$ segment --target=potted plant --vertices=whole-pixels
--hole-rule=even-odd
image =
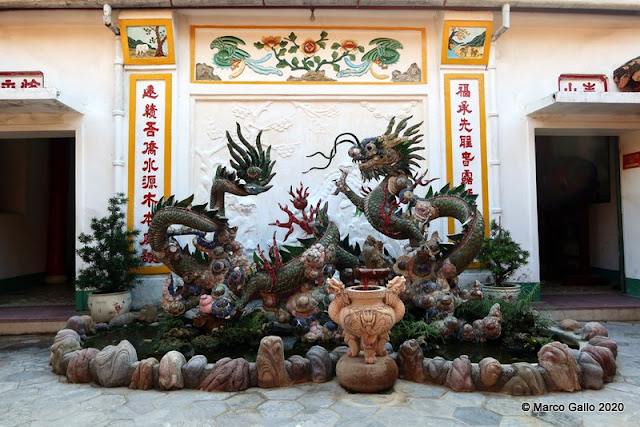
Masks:
[[[93,233],[89,234],[81,233],[78,239],[84,246],[77,250],[79,257],[86,263],[86,267],[80,271],[76,281],[77,288],[82,289],[95,290],[88,296],[88,304],[92,318],[97,322],[106,322],[117,315],[129,312],[131,304],[131,295],[130,291],[139,281],[132,269],[142,266],[142,261],[133,249],[132,239],[139,234],[139,230],[127,230],[125,222],[125,215],[121,208],[127,200],[123,194],[118,194],[108,200],[108,215],[102,218],[92,218],[90,227]]]
[[[522,248],[519,243],[515,242],[512,237],[510,232],[504,228],[493,219],[490,225],[490,236],[484,238],[483,244],[476,259],[490,271],[493,281],[491,284],[487,284],[482,287],[483,295],[487,298],[502,298],[506,300],[512,300],[517,299],[520,289],[520,285],[507,282],[513,273],[522,266],[527,264],[530,253]]]

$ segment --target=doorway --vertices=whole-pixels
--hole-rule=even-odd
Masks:
[[[75,136],[50,135],[46,133],[22,135],[13,132],[9,137],[0,138],[0,231],[3,237],[0,241],[0,306],[73,305],[75,301],[74,277],[75,273]]]
[[[538,226],[540,271],[543,293],[604,293],[620,289],[621,251],[619,187],[618,148],[618,138],[614,136],[564,135],[537,135],[535,140]]]

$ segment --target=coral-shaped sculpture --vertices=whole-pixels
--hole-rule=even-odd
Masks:
[[[364,352],[365,363],[372,364],[376,362],[376,356],[385,356],[388,352],[383,348],[388,340],[391,327],[404,316],[404,305],[398,295],[404,290],[405,279],[401,276],[397,276],[388,283],[386,288],[379,286],[372,286],[367,289],[362,286],[347,288],[339,281],[333,278],[328,279],[328,290],[336,297],[329,307],[329,317],[344,328],[344,338],[349,347],[348,356],[353,357],[358,357],[361,349],[361,341]]]

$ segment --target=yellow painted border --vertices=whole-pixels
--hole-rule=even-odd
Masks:
[[[284,84],[293,85],[297,84],[308,85],[336,84],[357,85],[419,85],[427,83],[426,69],[427,65],[426,36],[426,29],[417,27],[361,27],[339,26],[229,26],[207,25],[192,25],[190,29],[190,82],[194,84]],[[421,46],[422,59],[421,82],[362,82],[328,81],[319,82],[311,81],[294,81],[292,82],[282,81],[209,81],[195,80],[195,34],[196,30],[201,28],[240,29],[281,29],[290,30],[294,29],[311,30],[315,29],[324,30],[345,30],[349,29],[358,30],[379,30],[402,31],[420,31],[422,35],[422,48]]]
[[[172,19],[136,19],[134,20],[120,20],[121,38],[124,62],[125,64],[140,65],[175,64],[175,54],[173,34]],[[142,58],[131,57],[128,44],[127,28],[135,26],[154,26],[157,25],[163,25],[166,27],[167,37],[167,45],[168,51],[166,57],[154,58],[156,57]]]
[[[134,211],[134,200],[135,184],[134,180],[135,174],[135,152],[136,148],[135,133],[136,105],[136,89],[138,81],[145,80],[161,80],[165,82],[165,121],[164,176],[164,196],[166,200],[171,194],[171,145],[172,99],[172,74],[130,74],[129,103],[128,178],[128,191],[127,224],[129,230],[134,229],[133,219]],[[165,266],[157,267],[143,267],[133,270],[139,274],[161,274],[168,273],[169,269]]]
[[[447,181],[453,185],[453,167],[451,113],[451,81],[456,80],[477,80],[479,89],[480,127],[481,150],[482,164],[481,162],[482,178],[482,201],[483,207],[482,214],[485,220],[485,236],[489,237],[489,211],[487,151],[486,134],[485,88],[484,85],[484,74],[480,73],[474,74],[464,74],[450,73],[444,75],[445,124],[446,140],[446,151]],[[449,234],[454,233],[454,218],[449,218],[448,224]]]
[[[442,51],[441,60],[442,64],[467,64],[472,65],[476,64],[481,65],[487,65],[488,63],[490,51],[492,32],[492,21],[445,21],[443,30]],[[486,34],[484,48],[484,54],[482,58],[476,59],[452,58],[448,58],[448,47],[449,31],[451,27],[467,27],[482,28],[486,29]]]

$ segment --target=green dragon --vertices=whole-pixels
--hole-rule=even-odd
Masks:
[[[218,167],[212,184],[209,209],[204,205],[190,206],[194,196],[176,203],[172,197],[158,202],[153,211],[153,218],[149,228],[149,241],[155,258],[164,264],[184,281],[179,297],[204,296],[211,292],[216,298],[210,312],[218,317],[227,318],[246,305],[249,300],[260,292],[275,295],[270,301],[276,301],[277,295],[293,292],[304,284],[311,269],[322,271],[323,265],[330,264],[340,267],[355,266],[358,258],[339,247],[340,237],[338,226],[327,219],[327,205],[318,210],[312,229],[315,240],[312,246],[287,262],[282,262],[277,250],[272,257],[273,263],[265,258],[261,265],[252,266],[242,254],[242,246],[235,239],[237,227],[230,227],[225,214],[224,195],[228,193],[241,196],[258,195],[270,189],[269,183],[276,174],[272,172],[275,162],[270,159],[270,147],[263,149],[259,133],[254,147],[243,137],[239,123],[236,132],[240,143],[235,142],[230,134],[226,133],[233,171],[223,166]],[[197,235],[194,244],[197,250],[192,253],[187,246],[181,247],[176,237],[180,235]],[[322,251],[322,263],[318,266],[315,257]],[[212,240],[206,240],[207,233],[215,233]],[[183,227],[176,231],[172,230],[176,225]],[[173,290],[174,298],[177,291]]]
[[[359,141],[355,135],[348,133],[339,135],[329,156],[316,152],[309,157],[319,154],[330,160],[335,156],[339,143],[352,142],[349,155],[358,166],[364,182],[382,178],[381,182],[363,197],[346,185],[347,171],[343,169],[341,178],[336,181],[336,194],[343,193],[363,213],[372,227],[386,236],[398,240],[409,239],[410,245],[417,250],[417,262],[411,264],[414,269],[425,268],[425,259],[436,259],[435,265],[428,267],[430,277],[413,271],[420,277],[428,277],[433,280],[447,270],[446,277],[453,277],[463,271],[474,259],[482,245],[485,227],[483,219],[475,204],[476,195],[470,195],[462,185],[452,189],[448,184],[435,194],[430,187],[424,199],[413,194],[417,186],[429,183],[415,176],[412,168],[419,166],[418,161],[425,159],[416,153],[424,148],[419,145],[423,136],[417,132],[422,122],[407,128],[408,117],[395,124],[395,118],[391,119],[384,135]],[[435,239],[427,239],[426,231],[430,221],[440,217],[453,217],[462,223],[463,232],[449,237],[455,244],[443,244]],[[400,206],[407,203],[408,209],[401,211]],[[452,272],[451,265],[456,268]]]

